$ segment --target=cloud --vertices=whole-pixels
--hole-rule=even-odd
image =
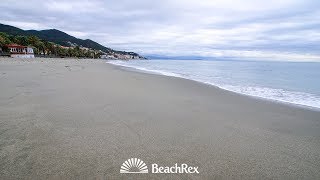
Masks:
[[[42,24],[33,22],[16,21],[11,21],[3,20],[0,22],[4,24],[9,24],[13,26],[19,27],[23,27],[25,29],[43,29],[48,28],[48,27]]]
[[[26,3],[10,0],[3,0],[0,6],[1,13],[0,22],[13,25],[25,29],[35,29],[56,28],[80,38],[90,38],[104,45],[115,49],[135,51],[146,55],[150,54],[193,55],[218,56],[237,56],[246,58],[250,56],[255,57],[291,58],[296,57],[300,59],[307,58],[316,59],[320,54],[320,34],[319,30],[320,2],[316,0],[244,0],[240,1],[228,0],[164,0],[160,1],[140,0],[119,0],[115,1],[109,0],[71,0],[67,1],[57,0],[42,1],[38,0],[30,0]]]

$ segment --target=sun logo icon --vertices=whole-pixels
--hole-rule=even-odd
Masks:
[[[133,158],[126,160],[122,165],[120,169],[120,173],[148,173],[148,169],[145,163],[141,160],[137,158]]]

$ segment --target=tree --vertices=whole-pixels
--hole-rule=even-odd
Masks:
[[[39,44],[40,40],[38,37],[34,36],[29,36],[28,39],[28,44],[33,46],[37,46],[35,45]]]
[[[45,51],[47,55],[52,54],[54,54],[54,44],[48,41],[43,41],[45,47]]]
[[[28,44],[28,38],[25,36],[18,36],[14,39],[16,39],[16,43],[20,45],[27,46]]]
[[[7,52],[9,51],[8,47],[5,46],[12,43],[10,39],[9,38],[9,37],[6,33],[0,32],[0,46],[3,52]]]
[[[17,41],[18,41],[16,37],[12,35],[9,35],[8,38],[11,43],[17,43]]]
[[[70,57],[89,58],[98,58],[102,55],[101,51],[98,51],[93,49],[89,49],[83,48],[79,46],[65,48],[57,44],[44,40],[39,39],[37,36],[16,36],[5,34],[7,33],[0,32],[0,48],[1,46],[4,51],[6,48],[5,44],[6,45],[13,43],[20,44],[18,45],[31,46],[33,49],[35,54],[39,54],[52,55],[64,57],[66,56]]]
[[[40,42],[37,42],[36,46],[38,49],[40,54],[45,54],[45,46],[43,42],[42,41],[38,41]]]
[[[3,47],[5,44],[5,38],[0,35],[0,47]]]
[[[2,47],[7,44],[10,44],[11,42],[7,34],[6,33],[0,32],[0,46]]]
[[[72,48],[68,48],[67,53],[69,57],[70,57],[74,56],[73,49]]]

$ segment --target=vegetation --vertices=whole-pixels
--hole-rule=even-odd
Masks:
[[[94,52],[94,56],[97,56],[96,53],[102,53],[109,55],[115,55],[119,56],[124,55],[129,55],[144,58],[133,52],[117,51],[107,47],[105,47],[100,44],[93,41],[89,39],[83,40],[69,35],[61,31],[55,29],[43,30],[39,31],[35,30],[24,30],[8,25],[0,24],[0,32],[4,32],[8,35],[11,42],[20,42],[16,44],[27,45],[31,45],[36,48],[36,53],[39,54],[47,52],[51,54],[63,56],[82,57],[92,57]],[[89,51],[81,50],[81,47],[86,47],[92,49]],[[71,47],[71,49],[66,48],[62,48],[62,46]]]
[[[79,47],[81,46],[66,47],[44,40],[41,39],[36,36],[10,35],[6,33],[2,32],[0,32],[0,46],[4,52],[8,52],[6,45],[11,44],[17,44],[25,46],[29,46],[33,47],[35,55],[51,56],[60,57],[68,57],[89,58],[98,58],[104,53],[100,52],[102,51],[85,48]]]

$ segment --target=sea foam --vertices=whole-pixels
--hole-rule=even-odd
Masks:
[[[255,74],[250,74],[250,78],[246,79],[246,76],[243,75],[246,70],[255,69],[256,63],[253,67],[249,66],[239,69],[234,69],[230,74],[230,69],[224,70],[229,65],[222,66],[212,65],[213,63],[209,61],[201,62],[197,61],[155,60],[144,61],[138,60],[140,61],[107,61],[109,63],[135,69],[140,71],[157,74],[188,79],[215,86],[222,89],[245,95],[266,99],[291,104],[310,107],[319,110],[320,108],[320,95],[318,94],[307,92],[295,91],[283,88],[270,87],[270,83],[265,85],[263,79],[264,77],[260,80],[254,82],[250,82]],[[231,77],[236,75],[243,76],[239,82],[234,78]],[[264,72],[273,71],[267,68],[262,70]],[[275,81],[278,81],[277,77],[268,77],[271,78],[275,78]],[[237,70],[243,73],[241,74],[236,72]],[[211,65],[212,69],[208,69]],[[261,76],[261,74],[257,74],[257,76]],[[284,85],[284,87],[288,87],[288,85]],[[272,82],[272,79],[268,81]]]

